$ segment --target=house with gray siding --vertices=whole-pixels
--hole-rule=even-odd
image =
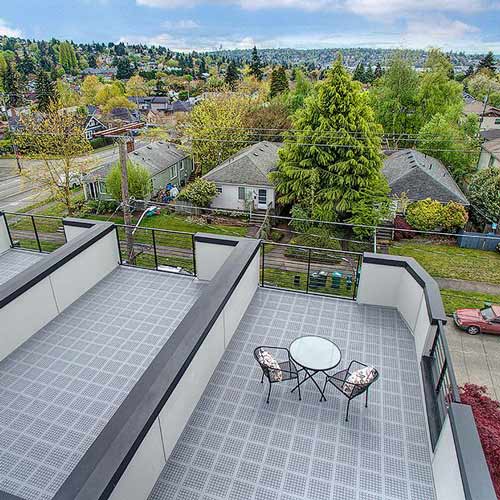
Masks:
[[[193,163],[191,158],[181,149],[175,144],[162,141],[158,141],[133,150],[128,156],[132,162],[143,166],[150,172],[151,178],[151,195],[164,188],[169,183],[179,188],[179,189],[186,184],[193,170]],[[105,164],[85,175],[83,179],[84,192],[86,199],[104,199],[108,198],[106,191],[106,177],[109,172],[118,159],[114,158],[113,160]]]

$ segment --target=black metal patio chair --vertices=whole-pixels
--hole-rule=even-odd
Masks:
[[[373,367],[374,374],[373,378],[367,383],[354,383],[347,380],[354,371],[361,369],[369,366],[356,360],[352,360],[347,369],[338,372],[331,376],[326,377],[323,391],[326,387],[328,381],[345,396],[348,400],[346,412],[346,421],[348,421],[349,409],[351,400],[365,393],[366,394],[365,403],[365,407],[368,407],[368,395],[369,387],[378,379],[379,375],[378,371]]]
[[[263,383],[264,377],[266,377],[269,383],[269,388],[266,402],[269,403],[269,399],[271,391],[272,384],[291,380],[295,380],[299,381],[299,371],[291,359],[290,353],[287,348],[272,346],[258,346],[254,351],[254,356],[262,371],[261,383]],[[276,359],[276,366],[274,367],[266,363],[259,354],[268,351],[276,351],[280,353],[286,354],[286,361],[280,361]],[[298,388],[299,400],[301,400],[300,385]]]

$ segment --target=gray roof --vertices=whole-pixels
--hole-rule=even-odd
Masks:
[[[420,200],[429,198],[444,202],[453,201],[469,206],[469,202],[446,168],[439,160],[412,149],[405,149],[392,154],[384,162],[383,172],[389,184],[392,194],[400,194],[405,191],[411,200]]]
[[[482,144],[482,148],[489,153],[494,157],[498,159],[500,159],[500,138],[498,138],[493,140],[487,141]]]
[[[203,176],[207,180],[213,181],[219,183],[258,186],[273,186],[268,177],[269,173],[276,169],[278,158],[278,150],[282,144],[265,141],[263,141],[243,149]]]
[[[162,141],[158,141],[137,149],[127,155],[132,162],[142,165],[148,169],[152,177],[163,171],[167,168],[177,163],[188,156],[188,155],[175,144]],[[117,157],[111,161],[90,172],[83,177],[85,181],[93,182],[98,179],[104,179],[113,166],[117,161]]]

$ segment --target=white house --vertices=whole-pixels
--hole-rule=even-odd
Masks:
[[[478,168],[481,169],[491,167],[500,167],[500,138],[489,141],[484,142],[481,147],[481,152],[478,164]]]
[[[211,207],[232,210],[248,210],[251,206],[253,210],[266,210],[268,206],[275,207],[275,189],[267,174],[276,169],[278,158],[278,150],[282,144],[263,141],[243,149],[203,176],[204,179],[215,182],[218,190],[218,194],[211,203]]]

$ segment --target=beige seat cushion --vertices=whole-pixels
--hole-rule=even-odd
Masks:
[[[282,371],[279,364],[276,359],[272,355],[272,354],[267,351],[260,349],[258,354],[259,362],[261,364],[269,369],[269,376],[271,381],[280,382],[283,380],[283,376]]]

